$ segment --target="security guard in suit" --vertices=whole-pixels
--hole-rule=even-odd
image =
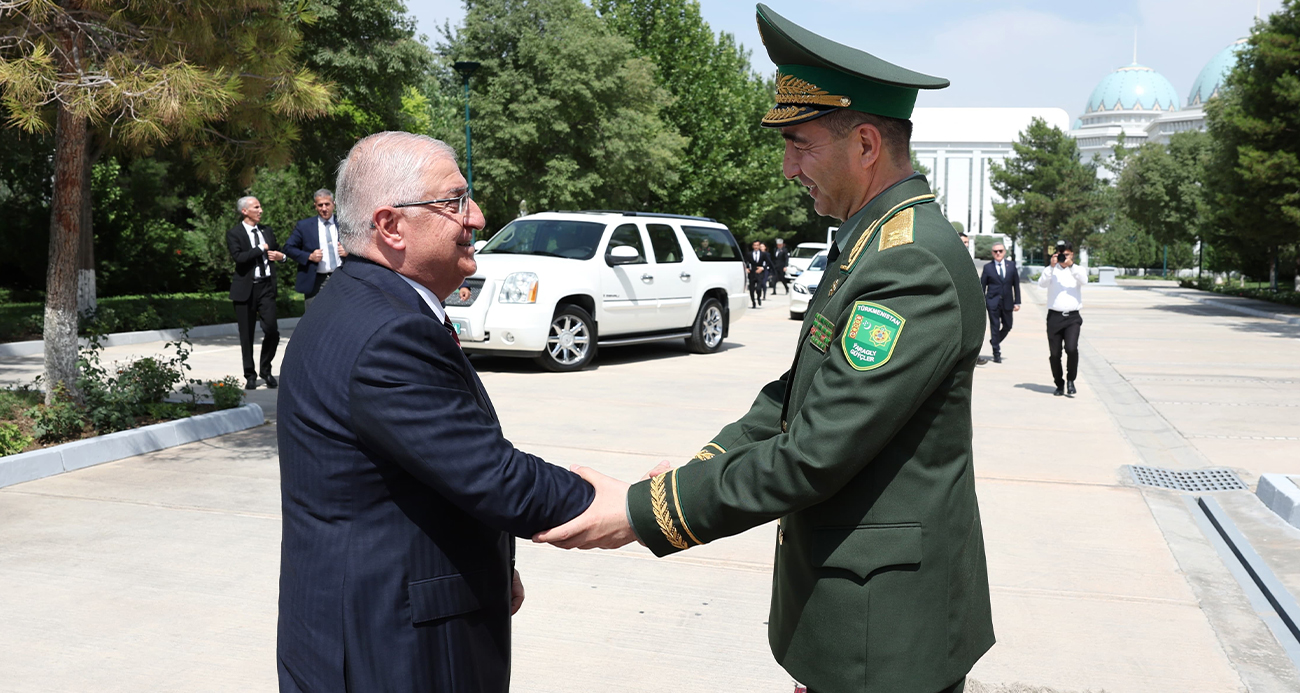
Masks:
[[[918,90],[947,87],[948,81],[910,71],[811,33],[758,4],[756,17],[767,52],[778,67],[776,104],[761,124],[781,129],[786,141],[785,174],[808,185],[821,213],[845,219],[834,238],[826,274],[805,315],[792,368],[762,389],[749,412],[717,434],[689,464],[630,486],[626,513],[637,535],[657,556],[668,555],[778,519],[769,641],[777,661],[813,693],[934,693],[963,690],[966,673],[994,643],[984,545],[974,483],[971,410],[973,372],[984,334],[984,300],[966,249],[942,213],[925,178],[911,172],[908,154],[909,120]]]

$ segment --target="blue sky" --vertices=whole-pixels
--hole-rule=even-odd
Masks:
[[[1183,100],[1201,68],[1222,48],[1248,33],[1256,14],[1257,0],[1097,0],[1069,2],[990,0],[766,0],[779,13],[813,31],[904,66],[951,79],[952,88],[922,94],[917,106],[1054,107],[1065,109],[1072,119],[1080,115],[1094,86],[1109,72],[1132,61],[1135,29],[1139,62],[1155,69],[1171,81]],[[752,0],[701,0],[702,13],[714,30],[732,33],[751,51],[754,67],[765,73],[773,72],[757,33]],[[460,0],[406,0],[422,31],[433,38],[444,21],[459,22],[465,13]],[[1258,0],[1264,16],[1279,7],[1280,0]]]

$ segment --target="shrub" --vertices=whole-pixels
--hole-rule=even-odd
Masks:
[[[19,453],[26,449],[33,441],[32,436],[24,434],[16,424],[8,422],[0,422],[0,456],[6,456]]]
[[[82,409],[71,398],[65,386],[61,383],[56,387],[53,404],[39,405],[28,410],[27,415],[33,419],[36,436],[42,443],[56,443],[80,437],[84,431],[86,422]]]
[[[235,408],[243,405],[244,393],[239,379],[233,376],[228,376],[219,381],[212,381],[208,383],[215,409],[220,410]]]

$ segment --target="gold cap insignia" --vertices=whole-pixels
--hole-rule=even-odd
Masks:
[[[847,96],[833,95],[811,83],[807,81],[791,75],[778,74],[777,85],[777,92],[775,98],[776,104],[807,104],[836,107],[849,107],[853,101]]]

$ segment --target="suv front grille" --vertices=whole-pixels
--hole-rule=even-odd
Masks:
[[[469,288],[470,293],[468,299],[463,300],[459,289],[451,294],[444,302],[446,306],[455,307],[467,307],[472,305],[477,299],[482,291],[485,279],[481,278],[470,278],[465,281],[465,285]]]

